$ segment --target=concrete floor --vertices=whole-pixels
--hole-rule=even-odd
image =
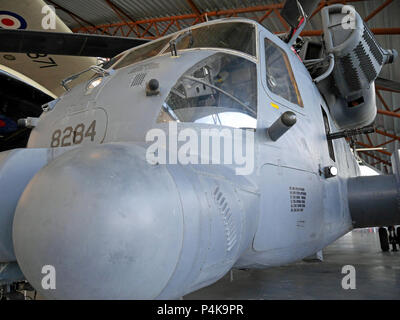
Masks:
[[[371,229],[364,229],[351,232],[323,250],[324,262],[300,262],[281,267],[277,267],[261,270],[233,270],[233,281],[231,281],[229,272],[224,278],[212,285],[185,296],[183,300],[212,299],[341,299],[400,299],[400,252],[389,252],[383,253],[380,248],[377,230]],[[344,275],[341,272],[343,265],[353,265],[356,270],[356,289],[343,290],[341,284]]]

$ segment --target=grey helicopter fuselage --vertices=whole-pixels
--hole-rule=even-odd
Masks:
[[[228,29],[237,25],[236,31],[248,28],[253,31],[253,47],[247,51],[236,48],[201,45],[181,49],[177,42],[177,55],[171,54],[169,42],[185,30],[121,54],[94,86],[86,82],[73,87],[42,114],[30,137],[28,150],[41,150],[45,155],[42,167],[28,183],[18,202],[13,223],[13,251],[8,256],[9,261],[17,261],[28,281],[45,297],[67,299],[164,299],[177,298],[219,280],[232,268],[261,268],[291,263],[317,252],[353,228],[347,200],[347,178],[359,175],[358,165],[345,139],[327,140],[327,131],[334,132],[338,130],[324,100],[300,58],[286,43],[257,23],[244,19],[230,19],[204,23],[192,28],[192,34],[180,41],[186,43],[203,35],[199,30],[205,30],[210,37],[217,33],[214,27]],[[150,164],[146,159],[146,151],[150,144],[145,135],[152,129],[161,129],[168,134],[172,119],[165,115],[163,109],[179,88],[178,83],[188,84],[198,65],[202,71],[207,62],[218,87],[230,91],[228,84],[236,86],[230,93],[253,107],[253,127],[240,130],[254,132],[254,170],[246,175],[236,175],[237,164]],[[287,110],[296,114],[297,123],[274,142],[268,135],[266,130]],[[189,128],[199,133],[204,128],[233,129],[228,120],[221,121],[217,124],[204,121],[176,121],[177,133]],[[57,288],[47,290],[42,287],[43,265],[52,265],[57,273]],[[185,95],[172,101],[180,101],[189,95],[201,105],[207,94],[192,93],[195,81],[186,87]],[[158,48],[139,59],[130,53],[150,45]],[[149,79],[156,79],[160,85],[157,94],[146,95]],[[289,83],[291,99],[276,90],[283,78]],[[237,112],[241,107],[229,97],[220,95],[220,104],[224,101]],[[331,166],[338,168],[337,176],[326,178],[322,169]],[[267,70],[275,65],[281,72],[282,79],[272,79]],[[277,56],[276,62],[269,62],[265,53]],[[217,92],[198,81],[201,90]],[[183,107],[174,113],[185,117]]]

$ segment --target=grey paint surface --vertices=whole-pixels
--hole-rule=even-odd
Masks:
[[[182,15],[193,12],[186,1],[167,1],[155,0],[145,3],[139,0],[114,0],[115,4],[136,20],[140,20],[168,15]],[[78,0],[58,0],[57,3],[87,20],[99,25],[118,21],[118,16],[104,3],[93,0],[82,2]],[[225,9],[258,6],[276,3],[276,0],[243,0],[239,1],[203,0],[197,0],[196,5],[201,12],[225,10]],[[382,11],[367,22],[368,28],[390,28],[398,25],[398,18],[400,14],[400,5],[399,1],[394,1]],[[400,119],[378,114],[376,118],[376,128],[400,136]],[[383,4],[381,0],[369,0],[350,3],[362,17],[366,17]],[[276,15],[272,14],[262,21],[262,26],[274,33],[283,31],[282,23]],[[384,78],[400,81],[400,59],[396,60],[395,65],[383,67],[381,75]],[[395,35],[378,35],[378,40],[384,48],[394,48],[400,51],[400,37]],[[389,106],[397,107],[400,103],[400,94],[381,91],[382,95]],[[322,16],[317,13],[305,27],[305,31],[316,30],[322,30]],[[62,10],[57,10],[58,16],[71,28],[80,27],[78,23]],[[379,134],[369,134],[373,145],[380,145],[392,139]],[[260,11],[240,14],[240,16],[255,19],[261,19],[266,12]],[[375,167],[385,174],[385,167],[391,173],[391,167],[379,162]],[[377,160],[365,154],[361,154],[362,158],[370,164],[375,164]],[[179,23],[182,28],[190,27],[192,20],[181,20]],[[356,139],[366,144],[370,143],[366,136],[360,134]],[[158,23],[158,29],[163,30],[169,25],[169,21]],[[174,24],[168,29],[167,34],[178,31],[178,27]],[[394,143],[388,143],[387,148],[390,153],[396,150]],[[377,99],[378,110],[386,110],[381,101]],[[386,161],[390,161],[390,157],[380,153],[380,157]],[[123,29],[126,35],[130,30],[126,25]],[[155,33],[154,27],[149,30]],[[310,37],[309,40],[315,40],[315,37]]]
[[[346,142],[342,139],[333,141],[336,161],[330,159],[321,108],[328,114],[331,131],[337,131],[324,101],[302,62],[279,38],[257,24],[257,58],[233,51],[203,48],[180,51],[178,59],[167,53],[109,73],[99,86],[88,92],[84,83],[64,95],[51,111],[44,112],[29,141],[29,149],[50,148],[55,131],[83,123],[87,128],[94,119],[101,139],[86,139],[81,146],[62,154],[38,172],[25,189],[15,213],[13,228],[13,239],[17,260],[25,276],[44,297],[60,299],[111,299],[167,299],[176,298],[217,281],[232,268],[262,268],[294,262],[317,252],[353,228],[347,201],[347,180],[359,174],[358,166]],[[243,177],[235,174],[236,165],[175,165],[149,164],[145,159],[147,145],[144,141],[145,134],[152,128],[166,129],[166,124],[155,123],[162,105],[170,90],[186,70],[217,51],[237,55],[256,63],[258,80],[257,92],[258,106],[257,129],[255,136],[255,167],[252,174]],[[303,108],[269,92],[265,77],[264,38],[271,39],[287,54],[304,103]],[[267,129],[285,110],[296,113],[297,123],[274,143],[266,134]],[[42,267],[48,264],[55,266],[57,273],[57,290],[41,289]],[[156,77],[160,83],[160,95],[146,97],[145,83],[131,86],[138,73],[145,73],[146,81]],[[290,207],[292,190],[306,194],[304,211],[292,211]],[[321,169],[328,166],[337,166],[338,176],[327,179],[321,173]],[[197,131],[210,126],[190,123],[177,123],[178,131],[191,128]],[[278,105],[279,109],[272,107],[271,103]]]
[[[37,149],[33,150],[23,149],[19,149],[0,153],[0,201],[1,205],[0,224],[0,262],[10,262],[16,260],[13,249],[12,238],[12,226],[14,214],[20,196],[28,183],[37,171],[47,164],[48,158],[48,149]]]

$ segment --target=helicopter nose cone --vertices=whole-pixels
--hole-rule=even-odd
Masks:
[[[178,262],[183,239],[183,219],[179,197],[174,182],[164,166],[148,164],[145,158],[145,151],[143,147],[126,144],[108,144],[99,146],[80,148],[66,152],[45,167],[31,180],[20,199],[15,215],[13,226],[13,240],[18,263],[27,279],[43,297],[53,299],[154,299],[160,294],[168,282]],[[47,266],[55,267],[51,271]]]

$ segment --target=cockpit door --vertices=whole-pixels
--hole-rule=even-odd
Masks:
[[[315,113],[313,103],[317,101],[316,97],[312,90],[302,90],[304,86],[313,86],[311,79],[298,57],[275,36],[265,30],[260,37],[260,58],[262,91],[259,98],[260,123],[267,128],[279,118],[281,114],[289,110],[296,114],[297,120],[295,125],[276,141],[265,139],[260,145],[259,157],[264,162],[260,170],[262,178],[261,187],[260,216],[258,228],[253,243],[253,250],[260,252],[277,252],[273,260],[282,263],[289,262],[311,253],[318,248],[322,234],[322,227],[323,223],[321,181],[318,167],[320,160],[316,139],[317,133],[314,118]],[[268,264],[267,260],[262,263]],[[305,83],[300,83],[300,79]]]

